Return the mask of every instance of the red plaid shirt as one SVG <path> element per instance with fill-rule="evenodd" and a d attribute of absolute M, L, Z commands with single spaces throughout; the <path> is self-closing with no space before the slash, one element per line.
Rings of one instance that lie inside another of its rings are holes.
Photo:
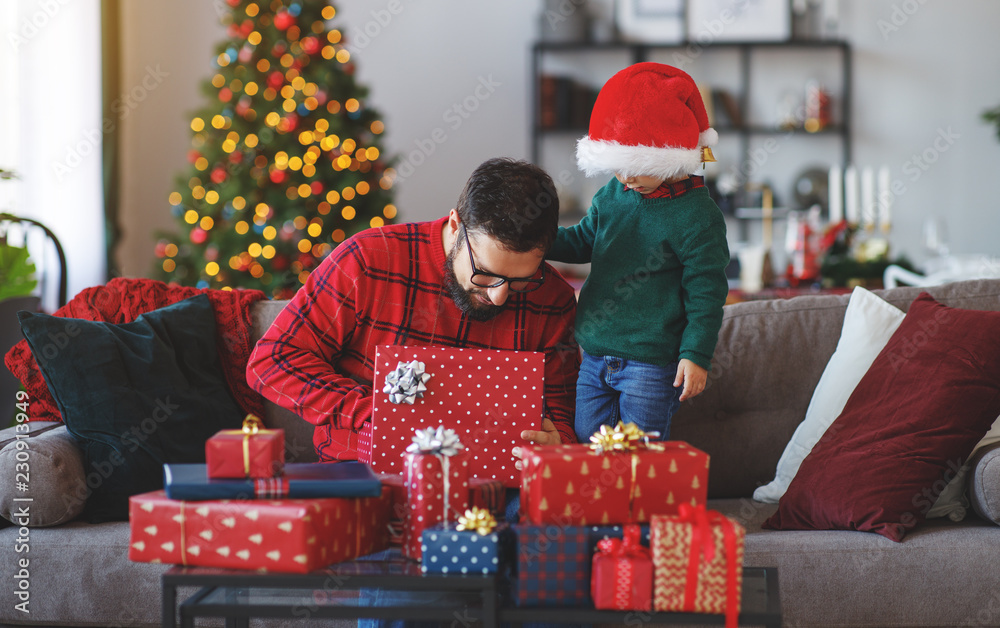
<path fill-rule="evenodd" d="M 682 180 L 670 183 L 665 181 L 656 189 L 648 194 L 641 195 L 645 198 L 676 198 L 688 191 L 699 188 L 704 187 L 704 177 L 693 175 Z"/>
<path fill-rule="evenodd" d="M 564 442 L 575 442 L 573 422 L 579 355 L 572 331 L 576 304 L 574 291 L 552 267 L 546 268 L 546 281 L 540 289 L 529 293 L 511 293 L 500 316 L 486 322 L 472 321 L 457 308 L 444 285 L 445 252 L 441 241 L 445 218 L 432 222 L 400 224 L 365 231 L 343 242 L 320 264 L 258 342 L 247 366 L 247 380 L 256 391 L 315 425 L 314 444 L 321 461 L 357 459 L 357 434 L 371 419 L 375 349 L 377 345 L 427 345 L 545 352 L 546 359 L 545 380 L 545 417 L 552 420 Z"/>

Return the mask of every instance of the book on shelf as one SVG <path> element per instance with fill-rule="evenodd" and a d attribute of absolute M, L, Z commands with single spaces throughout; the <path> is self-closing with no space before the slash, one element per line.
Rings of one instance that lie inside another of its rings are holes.
<path fill-rule="evenodd" d="M 543 129 L 586 129 L 598 90 L 569 77 L 553 75 L 541 75 L 539 79 L 539 113 L 538 126 Z"/>

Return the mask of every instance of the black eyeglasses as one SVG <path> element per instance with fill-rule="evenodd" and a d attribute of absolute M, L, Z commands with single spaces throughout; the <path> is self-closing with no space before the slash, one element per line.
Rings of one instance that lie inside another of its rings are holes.
<path fill-rule="evenodd" d="M 467 230 L 463 223 L 463 230 L 473 271 L 471 281 L 475 285 L 479 287 L 490 288 L 498 287 L 506 282 L 511 292 L 531 292 L 541 287 L 545 278 L 544 261 L 535 273 L 539 277 L 517 278 L 511 278 L 491 273 L 483 272 L 477 268 L 474 259 L 473 252 Z"/>

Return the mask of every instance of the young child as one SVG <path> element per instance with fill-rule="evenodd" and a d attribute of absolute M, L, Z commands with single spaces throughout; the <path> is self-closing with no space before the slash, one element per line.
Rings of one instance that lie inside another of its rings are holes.
<path fill-rule="evenodd" d="M 710 127 L 698 88 L 690 76 L 675 67 L 646 61 L 617 72 L 601 89 L 592 112 L 588 134 L 577 142 L 577 162 L 587 176 L 611 172 L 615 176 L 595 195 L 587 215 L 575 227 L 561 227 L 547 258 L 570 263 L 593 263 L 580 295 L 575 334 L 584 353 L 578 379 L 575 431 L 583 443 L 604 424 L 615 426 L 621 419 L 668 439 L 671 419 L 681 402 L 702 393 L 721 324 L 728 287 L 725 269 L 730 260 L 724 218 L 698 175 L 705 161 L 715 161 L 708 148 L 716 143 L 719 135 Z"/>

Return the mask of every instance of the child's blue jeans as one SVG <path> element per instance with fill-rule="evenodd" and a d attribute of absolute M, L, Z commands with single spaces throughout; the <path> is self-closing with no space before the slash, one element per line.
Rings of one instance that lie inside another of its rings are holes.
<path fill-rule="evenodd" d="M 669 436 L 671 418 L 679 407 L 682 388 L 673 386 L 677 371 L 678 363 L 661 366 L 610 356 L 593 356 L 583 351 L 577 386 L 575 430 L 580 443 L 588 443 L 591 435 L 598 431 L 601 425 L 615 426 L 619 421 L 632 422 L 644 431 L 659 431 L 661 439 L 666 440 Z"/>

